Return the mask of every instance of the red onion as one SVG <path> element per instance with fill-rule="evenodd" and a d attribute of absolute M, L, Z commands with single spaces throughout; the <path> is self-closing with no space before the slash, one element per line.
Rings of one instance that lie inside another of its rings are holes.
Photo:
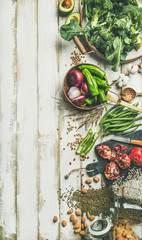
<path fill-rule="evenodd" d="M 82 95 L 78 97 L 73 100 L 74 103 L 79 106 L 83 105 L 85 102 L 85 96 Z"/>
<path fill-rule="evenodd" d="M 67 94 L 69 98 L 73 101 L 73 100 L 81 95 L 81 92 L 78 87 L 73 86 L 73 87 L 70 88 Z"/>
<path fill-rule="evenodd" d="M 77 87 L 81 85 L 84 80 L 84 76 L 81 71 L 77 70 L 73 69 L 75 70 L 71 70 L 68 75 L 68 84 L 71 86 L 77 86 Z"/>
<path fill-rule="evenodd" d="M 81 86 L 81 90 L 80 88 L 82 94 L 86 96 L 87 94 L 88 96 L 89 92 L 88 87 L 86 82 L 83 82 Z"/>

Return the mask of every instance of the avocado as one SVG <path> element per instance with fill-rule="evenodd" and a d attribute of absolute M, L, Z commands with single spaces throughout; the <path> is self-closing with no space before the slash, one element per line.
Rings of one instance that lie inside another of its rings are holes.
<path fill-rule="evenodd" d="M 71 19 L 74 19 L 79 25 L 80 23 L 80 13 L 76 12 L 72 13 L 68 16 L 68 17 L 65 23 L 65 24 L 69 24 Z"/>
<path fill-rule="evenodd" d="M 59 13 L 64 16 L 69 15 L 73 9 L 75 4 L 75 0 L 61 0 L 59 3 L 58 10 L 59 8 Z"/>

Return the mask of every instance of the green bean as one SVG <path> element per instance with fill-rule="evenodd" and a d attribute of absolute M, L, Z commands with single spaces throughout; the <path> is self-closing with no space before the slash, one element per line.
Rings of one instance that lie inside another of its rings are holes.
<path fill-rule="evenodd" d="M 142 122 L 141 124 L 136 124 L 133 126 L 142 126 Z"/>
<path fill-rule="evenodd" d="M 121 124 L 117 124 L 113 125 L 105 126 L 104 131 L 107 129 L 112 129 L 110 128 L 119 127 L 128 126 L 129 123 L 129 125 L 135 122 L 134 121 L 134 120 L 130 122 L 128 123 L 129 122 L 125 122 Z M 117 130 L 118 130 L 118 129 L 117 128 Z"/>
<path fill-rule="evenodd" d="M 133 126 L 130 130 L 126 131 L 119 132 L 114 135 L 123 135 L 133 132 L 137 130 L 138 126 L 134 127 Z"/>
<path fill-rule="evenodd" d="M 123 131 L 128 129 L 132 127 L 134 123 L 129 124 L 127 127 L 118 128 L 113 128 L 108 131 L 113 132 Z M 117 126 L 119 127 L 119 125 Z"/>
<path fill-rule="evenodd" d="M 117 104 L 119 105 L 115 105 L 106 112 L 100 122 L 101 125 L 103 122 L 107 117 L 110 112 L 114 109 L 119 107 L 121 105 Z"/>
<path fill-rule="evenodd" d="M 120 106 L 117 110 L 118 111 L 115 110 L 110 113 L 109 112 L 109 116 L 114 116 L 124 109 L 124 106 Z"/>
<path fill-rule="evenodd" d="M 115 122 L 120 120 L 120 121 L 133 120 L 135 118 L 131 117 L 127 118 L 128 117 L 125 118 L 119 118 L 113 119 L 109 119 L 104 122 L 105 123 L 112 122 L 110 123 Z M 103 125 L 103 124 L 102 123 L 102 125 Z"/>

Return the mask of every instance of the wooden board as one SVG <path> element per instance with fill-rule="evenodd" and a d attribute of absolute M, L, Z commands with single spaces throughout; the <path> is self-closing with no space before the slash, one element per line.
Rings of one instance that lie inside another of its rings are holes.
<path fill-rule="evenodd" d="M 67 144 L 75 141 L 76 134 L 80 134 L 84 137 L 88 130 L 84 127 L 77 131 L 79 124 L 68 117 L 64 117 L 69 113 L 68 109 L 60 110 L 56 100 L 54 98 L 60 99 L 62 95 L 62 86 L 64 77 L 66 73 L 72 65 L 72 60 L 70 57 L 74 55 L 74 51 L 79 53 L 73 41 L 67 42 L 60 38 L 60 26 L 65 23 L 66 17 L 58 16 L 58 1 L 36 0 L 0 0 L 0 30 L 1 34 L 0 43 L 0 240 L 76 240 L 82 238 L 78 235 L 74 235 L 72 225 L 67 214 L 68 207 L 66 203 L 60 199 L 60 193 L 62 194 L 73 187 L 75 189 L 81 189 L 81 183 L 86 186 L 85 181 L 88 177 L 84 172 L 74 172 L 67 181 L 64 176 L 74 168 L 84 167 L 87 163 L 91 163 L 96 157 L 93 150 L 88 154 L 88 158 L 84 161 L 75 155 L 75 146 L 72 150 Z M 110 65 L 92 54 L 84 56 L 80 60 L 97 65 L 106 71 L 110 83 L 117 78 L 119 73 L 112 72 Z M 141 74 L 135 76 L 131 76 L 130 86 L 135 87 L 137 91 L 142 91 L 141 78 Z M 81 11 L 80 0 L 76 0 L 74 11 Z M 98 183 L 92 182 L 92 187 L 97 188 L 101 187 L 101 181 Z M 127 64 L 120 67 L 119 72 L 126 72 Z M 59 218 L 57 223 L 53 223 L 53 218 L 55 215 Z M 63 227 L 61 223 L 63 219 L 67 221 L 67 226 Z M 142 236 L 141 228 L 137 228 L 138 236 Z M 99 127 L 93 126 L 93 131 L 99 130 Z M 97 144 L 101 142 L 103 138 L 99 138 L 96 143 Z M 116 83 L 112 90 L 118 90 Z M 134 63 L 140 63 L 139 59 Z M 109 139 L 107 136 L 103 141 Z"/>

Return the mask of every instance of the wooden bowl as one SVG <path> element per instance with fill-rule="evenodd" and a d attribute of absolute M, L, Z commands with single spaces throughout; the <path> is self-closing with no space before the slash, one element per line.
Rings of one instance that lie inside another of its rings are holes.
<path fill-rule="evenodd" d="M 140 51 L 136 51 L 135 49 L 135 51 L 132 57 L 132 55 L 130 56 L 126 56 L 128 57 L 124 60 L 121 60 L 120 63 L 123 64 L 127 63 L 132 62 L 142 57 L 142 52 L 141 54 L 142 48 L 141 46 Z M 91 53 L 93 50 L 94 55 L 95 54 L 102 59 L 106 61 L 107 61 L 106 57 L 101 53 L 91 44 L 90 43 L 88 40 L 88 39 L 84 34 L 84 39 L 86 43 L 89 47 L 91 50 L 89 53 Z M 81 27 L 83 27 L 83 17 L 84 7 L 82 7 L 81 14 Z M 130 54 L 132 51 L 129 53 Z"/>
<path fill-rule="evenodd" d="M 98 103 L 94 103 L 91 105 L 82 106 L 82 107 L 75 104 L 74 104 L 68 96 L 67 93 L 70 87 L 69 86 L 67 81 L 69 72 L 72 70 L 76 69 L 80 70 L 78 68 L 78 66 L 84 65 L 88 65 L 97 66 L 93 64 L 89 64 L 83 63 L 84 64 L 79 64 L 75 66 L 74 66 L 71 68 L 69 70 L 66 74 L 64 79 L 63 86 L 63 91 L 66 99 L 76 108 L 82 110 L 91 110 L 97 107 L 100 103 L 96 102 Z"/>

